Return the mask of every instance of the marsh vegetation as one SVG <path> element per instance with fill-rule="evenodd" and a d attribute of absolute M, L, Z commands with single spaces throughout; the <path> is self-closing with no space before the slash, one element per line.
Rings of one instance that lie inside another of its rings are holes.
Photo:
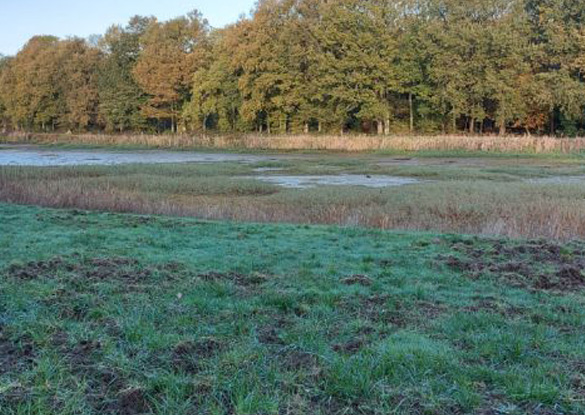
<path fill-rule="evenodd" d="M 5 202 L 57 207 L 182 216 L 260 222 L 280 222 L 374 227 L 384 229 L 423 230 L 457 233 L 517 237 L 541 237 L 564 240 L 585 237 L 585 188 L 581 179 L 585 177 L 580 156 L 468 158 L 439 158 L 357 155 L 297 155 L 281 158 L 269 156 L 261 161 L 242 163 L 233 162 L 144 165 L 46 167 L 0 167 L 0 200 Z M 291 184 L 291 175 L 297 184 L 307 180 L 323 184 L 308 188 L 282 187 L 279 183 Z M 376 187 L 378 177 L 391 178 L 393 183 L 407 184 L 399 187 Z M 353 186 L 344 177 L 360 178 L 356 183 L 363 186 Z"/>

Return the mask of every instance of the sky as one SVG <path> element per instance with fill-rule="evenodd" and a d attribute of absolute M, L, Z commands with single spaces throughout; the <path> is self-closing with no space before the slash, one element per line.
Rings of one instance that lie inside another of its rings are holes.
<path fill-rule="evenodd" d="M 87 37 L 94 34 L 103 34 L 111 24 L 124 24 L 134 15 L 153 15 L 163 20 L 183 15 L 194 9 L 200 10 L 213 27 L 220 27 L 236 21 L 241 14 L 247 14 L 255 4 L 255 0 L 0 0 L 0 54 L 13 55 L 34 35 L 54 35 L 60 37 L 74 36 Z"/>

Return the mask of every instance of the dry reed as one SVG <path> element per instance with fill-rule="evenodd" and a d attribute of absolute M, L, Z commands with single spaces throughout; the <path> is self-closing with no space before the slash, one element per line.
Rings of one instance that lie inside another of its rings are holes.
<path fill-rule="evenodd" d="M 0 137 L 0 143 L 73 144 L 108 146 L 138 146 L 175 149 L 204 148 L 211 149 L 276 150 L 288 151 L 299 150 L 319 150 L 355 152 L 364 151 L 456 151 L 502 153 L 525 153 L 536 154 L 559 153 L 565 154 L 585 151 L 585 138 L 561 138 L 542 136 L 495 136 L 491 135 L 475 136 L 453 135 L 420 136 L 320 135 L 174 135 L 148 135 L 144 134 L 132 135 L 83 134 L 77 135 L 55 134 L 21 134 L 15 133 L 5 137 Z"/>
<path fill-rule="evenodd" d="M 451 188 L 440 189 L 427 195 L 421 193 L 408 194 L 405 202 L 377 203 L 374 198 L 368 199 L 366 194 L 358 196 L 361 202 L 344 198 L 305 200 L 299 199 L 295 202 L 278 197 L 270 199 L 248 196 L 244 197 L 170 194 L 164 195 L 120 188 L 108 183 L 89 185 L 85 179 L 21 179 L 0 174 L 0 201 L 19 204 L 28 204 L 59 208 L 68 208 L 144 214 L 157 214 L 243 221 L 324 224 L 407 230 L 447 232 L 496 236 L 558 239 L 556 240 L 585 239 L 585 202 L 578 197 L 555 201 L 555 196 L 521 195 L 514 199 L 514 193 L 521 193 L 522 188 L 509 189 L 495 196 L 476 194 L 466 198 L 466 188 L 458 194 L 454 183 Z"/>

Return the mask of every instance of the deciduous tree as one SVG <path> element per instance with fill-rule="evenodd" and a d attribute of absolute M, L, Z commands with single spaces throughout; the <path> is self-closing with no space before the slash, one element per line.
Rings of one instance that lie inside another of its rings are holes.
<path fill-rule="evenodd" d="M 195 11 L 186 16 L 163 22 L 151 21 L 141 39 L 141 51 L 133 72 L 136 80 L 140 86 L 150 96 L 143 108 L 144 115 L 169 124 L 172 132 L 177 131 L 184 103 L 190 99 L 193 75 L 205 62 L 208 55 L 208 38 L 209 27 L 207 21 L 203 19 L 199 12 Z"/>

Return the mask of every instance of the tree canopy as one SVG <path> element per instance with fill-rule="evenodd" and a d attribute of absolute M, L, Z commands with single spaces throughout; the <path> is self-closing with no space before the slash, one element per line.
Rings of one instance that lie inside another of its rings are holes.
<path fill-rule="evenodd" d="M 380 134 L 415 132 L 517 133 L 575 135 L 585 131 L 585 2 L 562 0 L 261 0 L 252 14 L 225 28 L 213 30 L 198 11 L 164 22 L 151 17 L 136 16 L 125 26 L 112 26 L 96 43 L 74 38 L 62 40 L 51 36 L 34 36 L 15 57 L 0 57 L 0 124 L 3 129 L 40 130 L 86 130 L 127 131 L 308 133 L 313 132 L 362 132 Z"/>

